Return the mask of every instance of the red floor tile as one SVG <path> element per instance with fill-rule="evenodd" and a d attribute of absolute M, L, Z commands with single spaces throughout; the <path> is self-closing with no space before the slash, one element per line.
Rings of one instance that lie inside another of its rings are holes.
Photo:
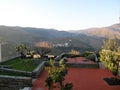
<path fill-rule="evenodd" d="M 69 68 L 69 72 L 67 76 L 65 78 L 65 82 L 72 82 L 73 84 L 73 90 L 120 90 L 120 85 L 110 86 L 102 79 L 108 77 L 113 77 L 112 73 L 109 71 L 105 69 L 89 69 L 85 68 L 87 69 L 79 68 Z M 34 82 L 32 90 L 48 90 L 45 86 L 45 79 L 47 76 L 47 72 L 45 71 L 43 71 L 37 80 Z"/>

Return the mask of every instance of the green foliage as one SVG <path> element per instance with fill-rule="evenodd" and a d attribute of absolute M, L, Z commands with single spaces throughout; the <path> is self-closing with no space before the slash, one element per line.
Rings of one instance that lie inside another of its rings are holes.
<path fill-rule="evenodd" d="M 54 65 L 55 61 L 51 59 L 50 62 L 51 67 L 47 67 L 48 72 L 49 76 L 46 78 L 45 83 L 46 81 L 46 86 L 47 86 L 49 90 L 52 90 L 56 88 L 60 88 L 60 90 L 72 90 L 72 83 L 66 83 L 64 86 L 64 82 L 65 78 L 64 78 L 67 74 L 68 71 L 65 65 L 65 64 L 64 60 L 60 60 L 59 65 L 59 67 L 57 67 Z"/>
<path fill-rule="evenodd" d="M 94 52 L 87 51 L 83 53 L 82 52 L 81 56 L 86 57 L 90 55 L 94 54 Z"/>
<path fill-rule="evenodd" d="M 112 71 L 114 75 L 117 75 L 119 67 L 118 69 L 118 60 L 120 60 L 120 52 L 118 46 L 115 46 L 119 44 L 118 43 L 112 39 L 108 39 L 110 40 L 106 40 L 106 43 L 105 41 L 102 49 L 100 52 L 100 61 L 102 61 L 106 68 L 107 68 Z"/>
<path fill-rule="evenodd" d="M 95 55 L 93 54 L 91 54 L 86 57 L 86 58 L 91 60 L 95 61 Z"/>
<path fill-rule="evenodd" d="M 51 77 L 47 77 L 45 81 L 46 82 L 46 86 L 48 86 L 48 90 L 51 90 L 53 87 L 53 79 Z"/>
<path fill-rule="evenodd" d="M 36 66 L 36 65 L 33 59 L 27 59 L 15 58 L 15 59 L 4 62 L 2 65 L 8 65 L 12 67 L 12 69 L 21 70 L 25 71 L 26 69 L 26 68 L 27 65 L 27 71 L 31 71 L 30 72 L 34 70 Z M 25 65 L 23 64 L 26 64 L 26 66 Z M 23 63 L 23 61 L 24 61 L 24 62 Z"/>
<path fill-rule="evenodd" d="M 104 39 L 102 48 L 106 50 L 116 51 L 118 47 L 118 43 L 117 40 L 113 39 L 107 39 L 109 40 L 105 40 Z"/>
<path fill-rule="evenodd" d="M 100 60 L 102 61 L 106 68 L 110 69 L 111 71 L 115 65 L 114 66 L 114 61 L 118 60 L 117 59 L 116 52 L 114 51 L 102 49 L 100 53 Z"/>
<path fill-rule="evenodd" d="M 66 54 L 63 56 L 69 58 L 80 57 L 80 55 L 71 54 L 67 53 L 69 54 Z"/>
<path fill-rule="evenodd" d="M 20 53 L 22 59 L 23 59 L 27 56 L 24 55 L 27 53 L 27 49 L 28 49 L 26 45 L 24 44 L 20 44 L 22 45 L 18 45 L 16 48 L 16 51 Z"/>
<path fill-rule="evenodd" d="M 72 87 L 72 83 L 66 83 L 64 89 L 62 90 L 71 90 L 73 86 Z"/>
<path fill-rule="evenodd" d="M 80 54 L 80 52 L 76 50 L 72 49 L 71 50 L 69 53 L 69 54 L 78 55 Z"/>
<path fill-rule="evenodd" d="M 24 50 L 27 50 L 27 46 L 24 44 L 20 44 L 22 45 L 18 45 L 16 48 L 16 51 L 21 52 L 19 53 L 24 52 Z"/>

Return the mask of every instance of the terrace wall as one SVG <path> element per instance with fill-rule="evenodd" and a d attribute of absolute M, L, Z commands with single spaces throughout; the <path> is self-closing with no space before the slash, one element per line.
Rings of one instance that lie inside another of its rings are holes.
<path fill-rule="evenodd" d="M 16 75 L 20 75 L 29 76 L 29 77 L 33 75 L 32 74 L 31 72 L 18 70 L 5 68 L 0 68 L 0 72 L 6 72 L 11 73 Z"/>
<path fill-rule="evenodd" d="M 42 63 L 37 66 L 38 67 L 34 69 L 32 73 L 32 77 L 35 78 L 37 78 L 42 71 L 44 70 L 45 64 L 47 62 L 43 61 Z"/>
<path fill-rule="evenodd" d="M 32 79 L 28 77 L 22 77 L 10 76 L 6 76 L 0 75 L 0 90 L 17 90 L 21 89 L 25 87 L 31 87 L 32 85 Z"/>
<path fill-rule="evenodd" d="M 97 63 L 91 64 L 87 64 L 73 63 L 66 63 L 66 66 L 70 67 L 83 68 L 99 68 L 99 64 Z M 42 63 L 38 65 L 38 66 L 34 71 L 33 69 L 32 76 L 33 78 L 37 78 L 43 70 L 44 70 L 45 66 L 49 66 L 49 64 L 50 66 L 49 61 L 43 61 Z M 57 62 L 56 61 L 55 66 L 58 66 L 60 64 Z"/>
<path fill-rule="evenodd" d="M 13 70 L 11 71 L 11 69 L 4 68 L 0 69 L 2 72 L 3 70 L 7 72 L 7 71 L 12 72 L 17 73 L 21 74 L 20 73 L 24 74 L 24 73 L 28 75 L 26 76 L 32 76 L 32 78 L 24 77 L 20 77 L 16 76 L 18 77 L 14 76 L 0 76 L 0 90 L 19 90 L 21 88 L 22 89 L 24 87 L 30 87 L 32 83 L 32 79 L 35 78 L 37 78 L 44 69 L 45 66 L 49 66 L 49 61 L 43 61 L 42 63 L 38 65 L 36 69 L 33 70 L 33 72 L 28 72 L 28 73 L 21 71 L 17 70 Z M 95 63 L 96 64 L 85 64 L 71 63 L 66 63 L 67 66 L 70 67 L 86 68 L 99 68 L 99 64 Z M 54 64 L 57 66 L 60 64 L 57 62 Z"/>
<path fill-rule="evenodd" d="M 91 64 L 87 64 L 75 63 L 66 63 L 67 66 L 70 67 L 83 68 L 99 68 L 99 64 L 97 63 Z"/>

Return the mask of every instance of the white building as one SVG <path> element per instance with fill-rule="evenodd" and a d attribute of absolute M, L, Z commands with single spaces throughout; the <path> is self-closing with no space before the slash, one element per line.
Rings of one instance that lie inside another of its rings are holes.
<path fill-rule="evenodd" d="M 53 44 L 53 47 L 69 47 L 69 44 L 67 43 L 61 43 L 57 44 Z"/>
<path fill-rule="evenodd" d="M 0 44 L 0 62 L 2 62 L 2 54 L 1 43 Z"/>

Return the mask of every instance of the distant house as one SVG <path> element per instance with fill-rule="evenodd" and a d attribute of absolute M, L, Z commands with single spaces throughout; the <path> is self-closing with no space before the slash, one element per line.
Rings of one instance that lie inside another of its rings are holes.
<path fill-rule="evenodd" d="M 35 59 L 37 59 L 41 57 L 39 54 L 34 54 L 33 57 Z"/>
<path fill-rule="evenodd" d="M 59 43 L 57 44 L 53 44 L 53 47 L 69 47 L 69 44 L 67 43 L 62 43 L 64 44 Z"/>
<path fill-rule="evenodd" d="M 56 56 L 54 55 L 48 55 L 50 54 L 46 55 L 48 58 L 54 58 Z"/>

